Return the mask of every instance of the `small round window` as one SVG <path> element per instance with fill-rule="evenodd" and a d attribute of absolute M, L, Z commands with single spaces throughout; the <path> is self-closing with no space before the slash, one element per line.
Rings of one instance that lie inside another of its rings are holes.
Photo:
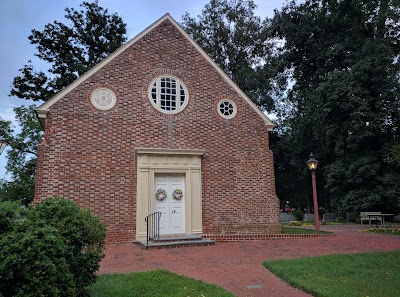
<path fill-rule="evenodd" d="M 236 106 L 233 101 L 224 99 L 224 100 L 219 101 L 217 108 L 218 108 L 218 112 L 223 118 L 227 118 L 228 119 L 233 118 L 236 114 Z"/>
<path fill-rule="evenodd" d="M 106 110 L 110 109 L 115 105 L 116 101 L 116 97 L 114 93 L 114 92 L 109 89 L 105 88 L 99 88 L 95 90 L 94 90 L 91 95 L 91 103 L 97 108 L 101 110 Z"/>
<path fill-rule="evenodd" d="M 171 114 L 178 113 L 186 107 L 188 100 L 188 93 L 186 88 L 184 84 L 177 78 L 168 76 L 168 77 L 161 76 L 157 78 L 152 81 L 149 87 L 149 98 L 154 107 L 160 111 L 164 113 Z"/>

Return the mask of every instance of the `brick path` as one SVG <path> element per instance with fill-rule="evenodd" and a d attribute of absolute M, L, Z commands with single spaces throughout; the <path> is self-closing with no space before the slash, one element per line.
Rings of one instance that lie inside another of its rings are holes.
<path fill-rule="evenodd" d="M 388 251 L 400 249 L 400 236 L 396 236 L 358 232 L 358 230 L 362 229 L 360 225 L 332 225 L 328 226 L 322 226 L 322 230 L 335 232 L 338 236 L 328 237 L 288 239 L 230 243 L 219 243 L 214 246 L 143 251 L 138 245 L 130 244 L 108 246 L 105 252 L 106 256 L 101 263 L 100 273 L 131 272 L 158 269 L 165 269 L 183 275 L 215 284 L 224 288 L 238 296 L 261 296 L 276 297 L 286 296 L 297 297 L 309 295 L 287 285 L 262 266 L 262 262 L 269 259 L 284 259 L 334 254 L 342 254 L 375 251 Z"/>

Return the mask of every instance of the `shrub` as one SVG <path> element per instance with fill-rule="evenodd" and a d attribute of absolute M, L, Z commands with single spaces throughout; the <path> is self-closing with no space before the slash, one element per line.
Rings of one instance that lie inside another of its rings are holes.
<path fill-rule="evenodd" d="M 295 210 L 293 213 L 293 215 L 296 219 L 298 221 L 302 221 L 304 217 L 304 212 L 301 210 Z"/>
<path fill-rule="evenodd" d="M 0 296 L 24 296 L 28 297 L 41 296 L 76 296 L 76 287 L 73 281 L 73 276 L 69 270 L 68 264 L 65 257 L 66 253 L 66 246 L 54 227 L 46 226 L 26 226 L 17 231 L 9 232 L 0 239 L 0 248 L 2 252 L 0 256 L 0 268 L 2 281 L 0 283 Z"/>
<path fill-rule="evenodd" d="M 290 221 L 289 224 L 289 226 L 302 226 L 303 223 L 300 221 Z"/>
<path fill-rule="evenodd" d="M 318 210 L 318 212 L 319 216 L 323 216 L 324 214 L 328 212 L 325 208 L 320 207 Z"/>
<path fill-rule="evenodd" d="M 14 228 L 15 222 L 23 216 L 25 212 L 24 208 L 18 203 L 16 202 L 7 201 L 3 202 L 0 202 L 0 235 L 6 233 L 10 231 Z"/>
<path fill-rule="evenodd" d="M 97 217 L 85 210 L 81 209 L 72 201 L 59 197 L 57 198 L 49 198 L 26 210 L 25 219 L 12 221 L 13 226 L 0 238 L 0 270 L 2 279 L 0 283 L 0 296 L 89 296 L 87 287 L 95 282 L 95 273 L 99 267 L 99 263 L 103 256 L 102 251 L 104 245 L 105 229 Z"/>

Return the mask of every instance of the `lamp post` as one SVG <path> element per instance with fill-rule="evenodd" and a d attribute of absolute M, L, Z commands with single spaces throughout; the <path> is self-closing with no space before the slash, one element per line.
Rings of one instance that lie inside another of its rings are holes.
<path fill-rule="evenodd" d="M 313 153 L 311 153 L 309 157 L 309 159 L 306 163 L 311 172 L 312 178 L 313 199 L 314 209 L 314 215 L 315 231 L 318 232 L 320 231 L 320 225 L 318 207 L 317 195 L 316 180 L 315 171 L 318 165 L 318 160 L 315 159 Z"/>
<path fill-rule="evenodd" d="M 5 148 L 8 144 L 5 140 L 1 139 L 0 140 L 0 155 L 1 155 Z"/>

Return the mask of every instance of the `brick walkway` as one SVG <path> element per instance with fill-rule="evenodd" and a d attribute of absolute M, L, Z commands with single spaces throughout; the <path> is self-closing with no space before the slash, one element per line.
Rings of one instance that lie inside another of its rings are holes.
<path fill-rule="evenodd" d="M 233 243 L 219 243 L 214 246 L 156 250 L 142 250 L 138 245 L 130 244 L 108 246 L 105 252 L 106 256 L 101 263 L 100 273 L 131 272 L 158 269 L 165 269 L 178 274 L 213 283 L 224 288 L 238 296 L 263 296 L 274 297 L 289 296 L 294 297 L 311 296 L 287 285 L 262 266 L 262 262 L 269 259 L 284 259 L 315 256 L 321 255 L 353 253 L 375 251 L 388 251 L 400 249 L 400 236 L 396 236 L 358 232 L 358 230 L 362 229 L 360 225 L 332 225 L 322 226 L 322 230 L 335 232 L 337 236 L 329 237 L 290 239 L 273 240 Z"/>

